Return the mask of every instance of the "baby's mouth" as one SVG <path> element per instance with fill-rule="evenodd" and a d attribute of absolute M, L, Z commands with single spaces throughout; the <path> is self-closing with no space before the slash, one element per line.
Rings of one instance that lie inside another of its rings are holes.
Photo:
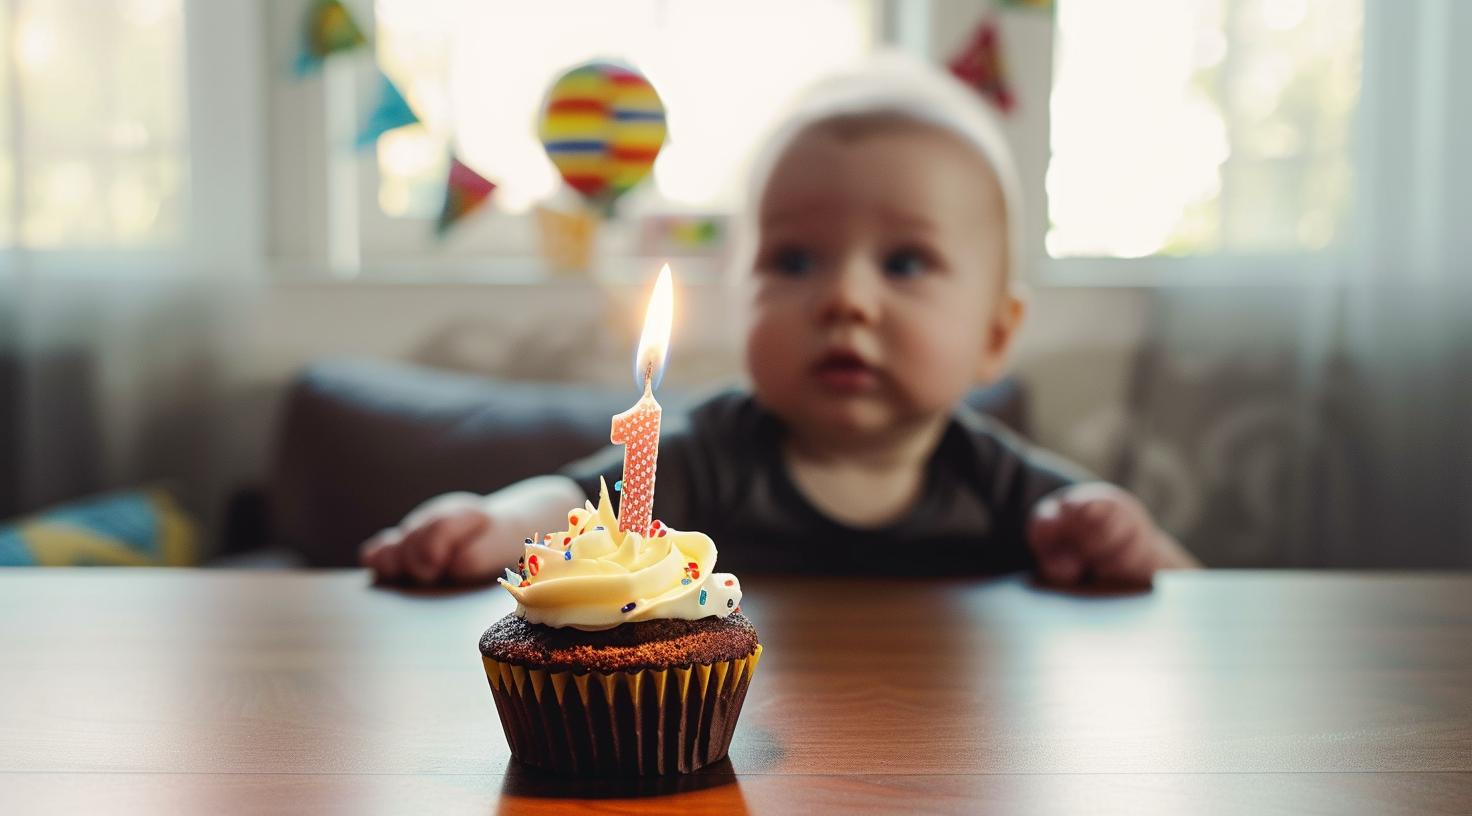
<path fill-rule="evenodd" d="M 879 384 L 879 371 L 856 353 L 846 350 L 834 350 L 826 353 L 813 365 L 812 371 L 819 384 L 828 390 L 840 393 L 860 393 L 872 390 Z"/>

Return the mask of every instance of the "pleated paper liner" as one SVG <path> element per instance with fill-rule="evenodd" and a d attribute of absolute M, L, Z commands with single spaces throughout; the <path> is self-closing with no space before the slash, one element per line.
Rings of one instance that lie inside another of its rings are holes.
<path fill-rule="evenodd" d="M 751 655 L 741 659 L 654 671 L 600 673 L 549 672 L 482 658 L 512 755 L 526 764 L 577 776 L 645 775 L 687 773 L 725 757 L 751 679 L 763 649 L 759 644 Z"/>

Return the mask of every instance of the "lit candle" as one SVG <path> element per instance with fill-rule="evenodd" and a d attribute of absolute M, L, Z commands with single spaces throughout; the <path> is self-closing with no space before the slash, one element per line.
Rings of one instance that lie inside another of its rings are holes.
<path fill-rule="evenodd" d="M 634 373 L 636 386 L 642 389 L 643 395 L 632 408 L 612 418 L 611 442 L 625 446 L 622 485 L 618 512 L 621 532 L 636 532 L 647 538 L 650 530 L 662 409 L 652 395 L 664 370 L 672 322 L 672 286 L 670 269 L 666 263 L 658 276 L 648 308 L 635 360 Z"/>

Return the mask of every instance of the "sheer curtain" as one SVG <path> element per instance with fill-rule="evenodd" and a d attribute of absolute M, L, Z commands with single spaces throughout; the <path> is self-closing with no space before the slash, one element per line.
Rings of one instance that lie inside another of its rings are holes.
<path fill-rule="evenodd" d="M 261 41 L 258 14 L 247 5 L 198 1 L 114 2 L 12 0 L 0 6 L 14 47 L 4 53 L 6 136 L 0 144 L 0 165 L 8 170 L 0 262 L 0 517 L 89 493 L 157 481 L 173 484 L 190 508 L 208 517 L 215 512 L 229 433 L 220 420 L 235 359 L 232 355 L 262 256 L 260 190 Z"/>
<path fill-rule="evenodd" d="M 1338 480 L 1326 479 L 1326 492 L 1311 517 L 1325 521 L 1318 532 L 1351 563 L 1371 565 L 1472 565 L 1472 243 L 1465 224 L 1472 215 L 1472 157 L 1466 135 L 1472 125 L 1472 94 L 1466 84 L 1472 61 L 1463 43 L 1472 32 L 1472 5 L 1449 0 L 1407 6 L 1387 3 L 1377 7 L 1385 30 L 1376 56 L 1385 68 L 1367 117 L 1380 125 L 1367 147 L 1372 186 L 1366 191 L 1363 231 L 1369 245 L 1341 288 L 1325 384 L 1325 423 L 1335 444 L 1354 455 Z"/>
<path fill-rule="evenodd" d="M 1210 564 L 1376 567 L 1472 566 L 1472 278 L 1472 241 L 1464 224 L 1472 214 L 1472 159 L 1465 136 L 1472 124 L 1472 96 L 1462 78 L 1472 75 L 1472 58 L 1459 42 L 1472 32 L 1472 5 L 1445 0 L 1405 3 L 1367 2 L 1364 75 L 1357 149 L 1357 213 L 1354 235 L 1343 255 L 1315 260 L 1316 269 L 1294 269 L 1281 286 L 1162 289 L 1152 294 L 1152 321 L 1132 392 L 1133 414 L 1122 464 L 1123 479 L 1161 509 L 1165 522 Z"/>

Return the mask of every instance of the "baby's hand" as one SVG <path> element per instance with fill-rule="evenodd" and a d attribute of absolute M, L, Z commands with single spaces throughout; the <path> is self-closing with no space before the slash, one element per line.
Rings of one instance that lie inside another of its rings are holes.
<path fill-rule="evenodd" d="M 1029 543 L 1035 555 L 1042 580 L 1067 587 L 1091 579 L 1102 584 L 1126 586 L 1150 586 L 1155 571 L 1165 568 L 1190 568 L 1198 565 L 1169 535 L 1158 529 L 1142 504 L 1128 492 L 1107 483 L 1087 483 L 1062 489 L 1046 497 L 1035 509 L 1029 525 Z"/>
<path fill-rule="evenodd" d="M 493 536 L 495 520 L 482 509 L 482 497 L 466 493 L 455 493 L 437 497 L 409 514 L 398 526 L 381 531 L 363 544 L 360 557 L 362 565 L 372 570 L 377 580 L 384 582 L 403 582 L 423 584 L 450 583 L 477 583 L 491 580 L 499 571 Z"/>

